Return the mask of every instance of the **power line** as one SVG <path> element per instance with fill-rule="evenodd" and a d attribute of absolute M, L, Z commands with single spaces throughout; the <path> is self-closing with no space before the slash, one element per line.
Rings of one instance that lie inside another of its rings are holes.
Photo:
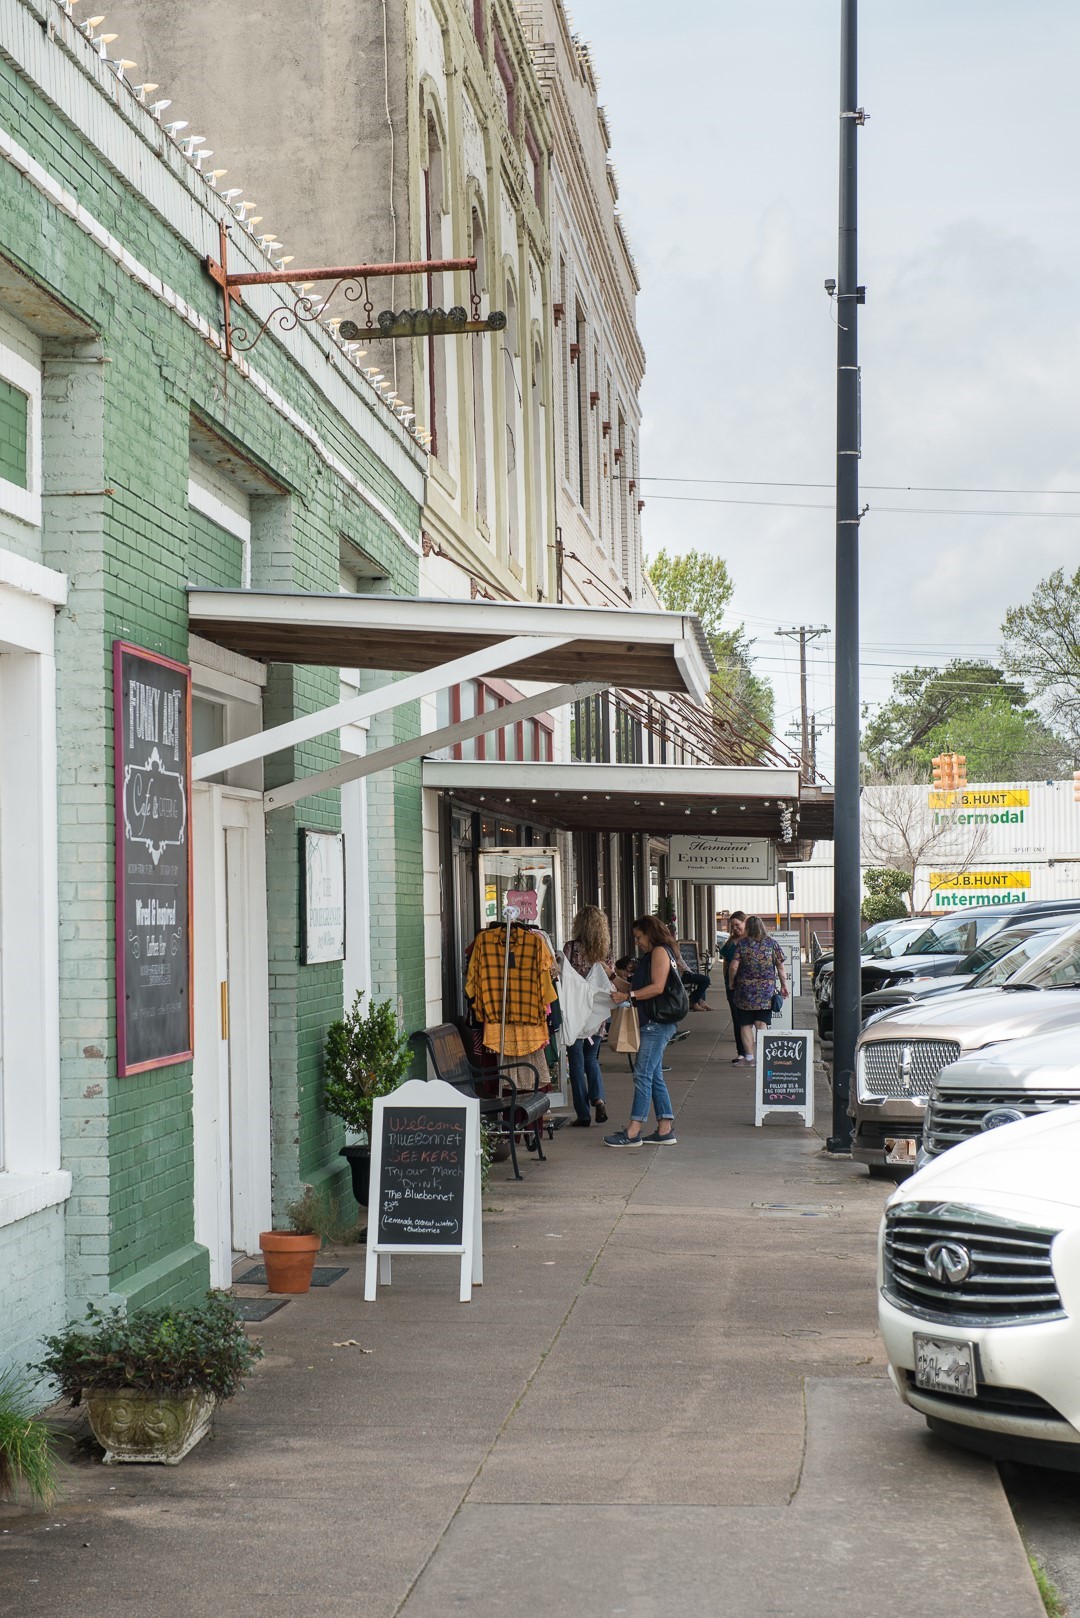
<path fill-rule="evenodd" d="M 873 506 L 868 508 L 871 514 L 928 515 L 978 517 L 1057 518 L 1080 519 L 1080 513 L 992 509 L 982 510 L 951 508 L 932 508 Z M 720 497 L 661 495 L 649 495 L 649 500 L 679 503 L 703 503 L 799 510 L 815 509 L 833 511 L 833 503 L 755 500 Z"/>
<path fill-rule="evenodd" d="M 1080 489 L 1032 489 L 1001 487 L 992 488 L 956 486 L 879 485 L 861 484 L 862 489 L 878 492 L 939 492 L 974 494 L 995 494 L 1033 496 L 1080 496 Z M 775 488 L 834 488 L 833 483 L 659 476 L 643 475 L 640 481 L 703 485 Z"/>

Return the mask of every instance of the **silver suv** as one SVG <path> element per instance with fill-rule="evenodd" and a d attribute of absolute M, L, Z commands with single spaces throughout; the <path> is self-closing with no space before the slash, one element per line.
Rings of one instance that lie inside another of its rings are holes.
<path fill-rule="evenodd" d="M 898 1172 L 915 1165 L 927 1100 L 942 1069 L 973 1050 L 1074 1027 L 1080 1040 L 1080 927 L 1073 927 L 999 989 L 973 989 L 940 996 L 869 1024 L 857 1043 L 855 1083 L 850 1108 L 854 1120 L 852 1156 L 878 1170 Z"/>
<path fill-rule="evenodd" d="M 920 1166 L 963 1141 L 1007 1123 L 1080 1101 L 1080 1023 L 1054 1033 L 975 1051 L 944 1067 L 937 1077 L 926 1109 Z"/>

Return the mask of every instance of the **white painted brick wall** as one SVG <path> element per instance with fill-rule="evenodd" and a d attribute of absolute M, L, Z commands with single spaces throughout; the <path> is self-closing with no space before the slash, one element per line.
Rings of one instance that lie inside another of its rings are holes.
<path fill-rule="evenodd" d="M 28 1361 L 40 1357 L 42 1336 L 58 1331 L 68 1319 L 64 1295 L 64 1214 L 62 1206 L 54 1206 L 0 1229 L 0 1275 L 4 1276 L 0 1298 L 0 1371 L 12 1366 L 21 1371 Z"/>

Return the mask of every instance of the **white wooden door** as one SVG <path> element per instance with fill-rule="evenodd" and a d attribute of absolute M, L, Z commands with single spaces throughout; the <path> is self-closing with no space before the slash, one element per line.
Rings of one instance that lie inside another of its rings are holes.
<path fill-rule="evenodd" d="M 236 1253 L 257 1253 L 259 1233 L 270 1226 L 271 1141 L 264 822 L 258 795 L 197 783 L 194 794 L 195 1042 L 193 1085 L 195 1239 L 209 1250 L 212 1286 L 229 1286 Z"/>

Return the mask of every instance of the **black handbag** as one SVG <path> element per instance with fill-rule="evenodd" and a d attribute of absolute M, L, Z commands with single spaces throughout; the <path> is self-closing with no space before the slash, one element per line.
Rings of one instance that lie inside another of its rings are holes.
<path fill-rule="evenodd" d="M 673 956 L 669 950 L 670 967 L 664 987 L 660 995 L 647 1002 L 651 1006 L 653 1019 L 662 1024 L 672 1024 L 680 1022 L 689 1013 L 689 994 L 680 976 Z"/>
<path fill-rule="evenodd" d="M 777 990 L 772 997 L 770 1005 L 770 1010 L 773 1015 L 777 1015 L 781 1013 L 783 1009 L 784 999 L 781 992 Z"/>

